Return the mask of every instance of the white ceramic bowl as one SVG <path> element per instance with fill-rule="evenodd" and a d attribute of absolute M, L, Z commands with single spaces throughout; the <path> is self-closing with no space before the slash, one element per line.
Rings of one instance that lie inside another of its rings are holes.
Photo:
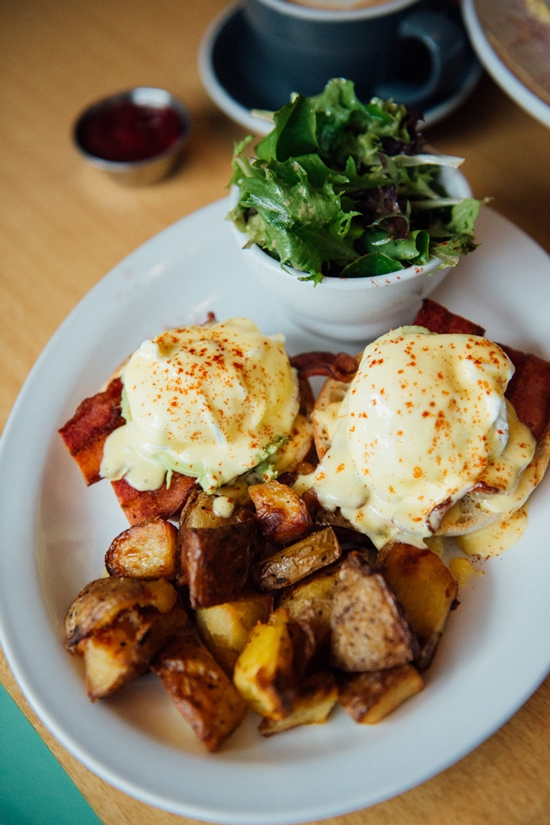
<path fill-rule="evenodd" d="M 424 267 L 413 267 L 381 276 L 361 278 L 341 278 L 327 277 L 315 285 L 310 281 L 299 280 L 304 274 L 290 267 L 285 268 L 256 245 L 243 249 L 243 257 L 267 291 L 277 299 L 294 322 L 307 331 L 340 341 L 360 341 L 374 339 L 393 327 L 412 322 L 422 302 L 443 280 L 453 267 L 441 268 L 441 260 L 433 258 Z M 471 197 L 471 188 L 460 171 L 447 167 L 442 170 L 442 180 L 449 195 L 459 197 Z M 236 239 L 243 246 L 244 234 L 235 228 Z"/>

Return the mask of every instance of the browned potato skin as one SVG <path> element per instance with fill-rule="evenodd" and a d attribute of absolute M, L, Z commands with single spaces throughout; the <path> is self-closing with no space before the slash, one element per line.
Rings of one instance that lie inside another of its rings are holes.
<path fill-rule="evenodd" d="M 241 723 L 247 713 L 247 706 L 224 671 L 200 640 L 194 627 L 189 622 L 183 630 L 177 634 L 153 664 L 152 668 L 159 677 L 183 718 L 188 722 L 198 738 L 210 752 L 216 752 Z"/>
<path fill-rule="evenodd" d="M 377 724 L 407 699 L 422 691 L 424 687 L 423 679 L 415 668 L 410 664 L 406 664 L 381 671 L 342 675 L 339 679 L 339 701 L 341 705 L 354 721 L 360 724 Z"/>
<path fill-rule="evenodd" d="M 200 489 L 195 489 L 189 497 L 182 511 L 180 518 L 180 529 L 187 528 L 216 528 L 250 521 L 255 513 L 248 498 L 245 495 L 242 501 L 236 501 L 231 517 L 221 516 L 215 513 L 214 507 L 216 496 L 207 494 Z"/>
<path fill-rule="evenodd" d="M 352 551 L 341 565 L 339 581 L 334 591 L 331 621 L 331 658 L 333 666 L 346 672 L 357 672 L 382 670 L 412 661 L 418 652 L 417 643 L 402 609 L 381 575 L 374 572 L 357 551 Z"/>
<path fill-rule="evenodd" d="M 239 598 L 247 585 L 251 561 L 257 549 L 257 525 L 252 517 L 250 520 L 214 528 L 183 527 L 179 532 L 179 546 L 180 562 L 183 576 L 178 579 L 179 586 L 184 580 L 189 588 L 190 603 L 193 609 L 209 607 Z"/>
<path fill-rule="evenodd" d="M 267 623 L 258 623 L 252 630 L 246 645 L 236 663 L 233 676 L 235 686 L 252 711 L 275 720 L 286 718 L 292 707 L 296 684 L 294 668 L 294 649 L 288 611 L 282 607 L 272 613 Z"/>
<path fill-rule="evenodd" d="M 268 558 L 259 562 L 254 566 L 253 575 L 254 582 L 260 591 L 267 592 L 284 588 L 294 584 L 320 569 L 331 564 L 339 559 L 342 554 L 341 548 L 335 533 L 330 526 L 314 533 L 287 547 Z"/>
<path fill-rule="evenodd" d="M 301 627 L 309 642 L 309 647 L 303 655 L 307 658 L 309 664 L 310 659 L 320 660 L 324 664 L 328 663 L 330 644 L 332 605 L 335 589 L 339 579 L 339 567 L 334 565 L 314 574 L 282 592 L 278 601 L 278 606 L 288 609 L 290 620 Z"/>
<path fill-rule="evenodd" d="M 294 697 L 291 709 L 284 719 L 263 718 L 258 729 L 262 736 L 267 737 L 307 724 L 324 724 L 327 720 L 338 700 L 338 689 L 334 675 L 328 672 L 320 672 L 311 675 L 301 684 Z"/>
<path fill-rule="evenodd" d="M 237 600 L 204 608 L 198 608 L 195 612 L 195 618 L 200 635 L 203 641 L 226 672 L 232 674 L 238 657 L 246 645 L 251 630 L 259 622 L 263 623 L 268 620 L 273 608 L 273 599 L 271 595 L 265 594 L 250 593 Z"/>
<path fill-rule="evenodd" d="M 415 665 L 422 670 L 429 667 L 433 659 L 451 609 L 455 606 L 458 593 L 458 584 L 443 561 L 434 553 L 426 548 L 422 549 L 407 544 L 395 542 L 387 545 L 380 550 L 375 569 L 381 573 L 403 607 L 411 625 L 419 641 L 420 649 Z"/>
<path fill-rule="evenodd" d="M 86 585 L 80 592 L 70 607 L 65 620 L 66 648 L 71 652 L 83 638 L 113 623 L 121 612 L 137 608 L 153 608 L 162 613 L 168 612 L 176 603 L 177 593 L 173 586 L 166 580 L 148 581 L 126 578 L 109 577 L 95 580 Z"/>
<path fill-rule="evenodd" d="M 96 631 L 81 640 L 75 650 L 84 656 L 86 688 L 89 698 L 93 701 L 111 696 L 133 679 L 148 671 L 152 660 L 158 653 L 168 637 L 186 622 L 186 616 L 182 608 L 177 605 L 167 613 L 159 613 L 150 609 L 125 611 L 119 615 L 113 623 Z"/>
<path fill-rule="evenodd" d="M 256 516 L 262 532 L 268 541 L 276 546 L 284 546 L 304 535 L 312 526 L 311 516 L 305 503 L 290 487 L 277 481 L 271 481 L 266 483 L 249 486 L 249 495 L 256 509 Z"/>
<path fill-rule="evenodd" d="M 131 526 L 118 535 L 112 542 L 105 556 L 105 566 L 110 576 L 156 579 L 160 578 L 175 579 L 177 570 L 177 529 L 173 523 L 161 518 L 153 518 L 142 523 Z"/>

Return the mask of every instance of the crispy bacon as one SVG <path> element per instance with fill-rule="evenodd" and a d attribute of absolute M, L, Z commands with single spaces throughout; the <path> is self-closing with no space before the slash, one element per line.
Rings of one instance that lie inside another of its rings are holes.
<path fill-rule="evenodd" d="M 82 401 L 72 417 L 59 431 L 62 439 L 71 455 L 77 463 L 88 486 L 100 480 L 100 468 L 105 440 L 117 428 L 125 423 L 121 413 L 121 401 L 122 383 L 120 378 L 116 378 L 111 381 L 106 390 L 98 393 Z"/>
<path fill-rule="evenodd" d="M 315 376 L 323 376 L 347 383 L 352 380 L 358 367 L 357 358 L 346 353 L 334 353 L 322 351 L 312 351 L 290 357 L 291 364 L 299 373 L 301 378 L 309 378 Z"/>
<path fill-rule="evenodd" d="M 531 353 L 526 353 L 501 344 L 502 349 L 506 352 L 515 367 L 515 372 L 507 388 L 506 395 L 514 407 L 518 416 L 529 428 L 537 441 L 550 423 L 550 363 Z"/>
<path fill-rule="evenodd" d="M 106 438 L 116 429 L 126 423 L 121 413 L 121 402 L 122 382 L 120 378 L 114 378 L 105 390 L 97 393 L 81 402 L 72 418 L 59 430 L 62 440 L 79 467 L 88 486 L 102 479 L 100 470 Z M 159 516 L 164 518 L 177 517 L 190 492 L 196 485 L 196 479 L 173 473 L 169 488 L 165 485 L 157 490 L 141 492 L 135 489 L 123 479 L 112 483 L 118 501 L 130 524 L 138 523 L 152 516 Z"/>
<path fill-rule="evenodd" d="M 520 420 L 528 426 L 535 438 L 539 439 L 550 424 L 550 363 L 531 353 L 526 353 L 508 346 L 500 344 L 514 365 L 515 371 L 506 392 L 506 396 L 513 405 Z M 476 324 L 451 312 L 431 299 L 425 299 L 413 323 L 424 326 L 432 332 L 443 333 L 460 333 L 484 335 L 485 330 Z"/>
<path fill-rule="evenodd" d="M 453 313 L 438 303 L 430 299 L 424 299 L 423 304 L 414 321 L 415 325 L 423 326 L 432 332 L 439 333 L 449 333 L 454 334 L 458 333 L 484 336 L 486 330 L 481 326 L 463 317 Z"/>
<path fill-rule="evenodd" d="M 139 491 L 132 487 L 124 478 L 111 482 L 114 491 L 118 501 L 128 521 L 131 525 L 143 522 L 148 518 L 157 517 L 166 519 L 178 517 L 187 499 L 197 484 L 196 479 L 176 473 L 172 473 L 169 487 L 165 485 L 155 490 L 147 491 Z"/>

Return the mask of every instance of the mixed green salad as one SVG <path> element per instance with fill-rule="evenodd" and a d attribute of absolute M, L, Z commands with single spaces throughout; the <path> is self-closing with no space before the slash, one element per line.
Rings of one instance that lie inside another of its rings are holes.
<path fill-rule="evenodd" d="M 390 100 L 372 99 L 366 104 L 357 99 L 353 82 L 343 79 L 330 80 L 321 94 L 309 98 L 299 94 L 273 115 L 273 129 L 254 147 L 254 158 L 249 155 L 251 135 L 234 147 L 232 184 L 237 186 L 238 202 L 228 216 L 248 238 L 246 245 L 256 244 L 285 265 L 302 271 L 304 280 L 320 281 L 323 276 L 358 277 L 382 275 L 408 267 L 423 265 L 435 255 L 445 266 L 457 264 L 459 257 L 475 249 L 474 224 L 481 204 L 477 199 L 449 197 L 439 179 L 442 167 L 457 167 L 463 159 L 423 153 L 423 139 L 419 131 L 419 116 Z"/>

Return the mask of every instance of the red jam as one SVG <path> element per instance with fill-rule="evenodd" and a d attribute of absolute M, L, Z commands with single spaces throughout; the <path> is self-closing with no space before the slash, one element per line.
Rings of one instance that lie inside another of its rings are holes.
<path fill-rule="evenodd" d="M 183 129 L 181 119 L 175 111 L 168 107 L 157 107 L 125 101 L 114 103 L 105 108 L 92 113 L 80 123 L 77 132 L 77 139 L 84 150 L 90 154 L 108 161 L 123 162 L 134 162 L 148 159 L 167 151 L 180 137 Z"/>

